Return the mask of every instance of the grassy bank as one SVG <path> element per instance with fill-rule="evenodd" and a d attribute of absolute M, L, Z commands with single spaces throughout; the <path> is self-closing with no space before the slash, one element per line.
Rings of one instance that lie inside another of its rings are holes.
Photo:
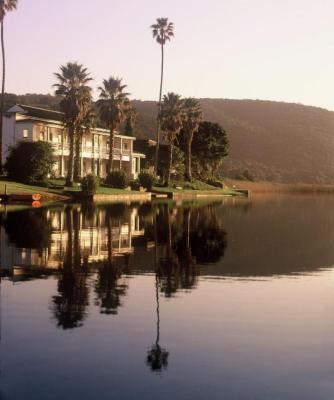
<path fill-rule="evenodd" d="M 234 189 L 229 187 L 222 188 L 218 188 L 197 180 L 193 180 L 192 182 L 180 181 L 172 181 L 169 187 L 154 186 L 152 191 L 156 193 L 163 194 L 178 194 L 201 195 L 227 195 L 231 196 L 240 194 Z"/>
<path fill-rule="evenodd" d="M 321 193 L 334 194 L 334 185 L 308 184 L 297 183 L 295 184 L 289 184 L 260 181 L 260 182 L 243 181 L 239 180 L 226 179 L 226 185 L 232 189 L 241 189 L 250 190 L 252 194 L 257 193 L 261 194 L 266 193 L 289 193 L 312 194 Z"/>

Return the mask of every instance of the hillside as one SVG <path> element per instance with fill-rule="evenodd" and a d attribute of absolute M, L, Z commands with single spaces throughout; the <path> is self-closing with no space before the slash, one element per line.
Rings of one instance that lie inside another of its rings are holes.
<path fill-rule="evenodd" d="M 334 183 L 334 113 L 320 108 L 305 106 L 297 104 L 264 101 L 242 100 L 201 99 L 205 119 L 220 123 L 224 127 L 228 134 L 230 142 L 230 155 L 224 164 L 224 175 L 233 177 L 247 169 L 257 180 L 266 180 L 282 182 L 321 183 Z M 139 137 L 154 138 L 155 122 L 157 108 L 155 102 L 135 100 L 134 104 L 140 115 L 138 122 L 137 133 Z M 57 103 L 53 97 L 46 95 L 43 101 L 43 95 L 24 95 L 16 101 L 42 107 L 45 100 L 45 106 L 55 108 Z M 13 94 L 6 104 L 16 103 Z"/>
<path fill-rule="evenodd" d="M 294 104 L 264 101 L 241 100 L 201 99 L 205 119 L 220 123 L 224 127 L 228 134 L 230 142 L 230 155 L 224 164 L 224 174 L 233 177 L 247 169 L 258 180 L 265 180 L 287 182 L 322 183 L 334 183 L 334 113 L 323 109 Z M 151 136 L 155 126 L 154 116 L 155 106 L 154 102 L 137 101 L 135 104 L 141 116 L 137 133 L 142 136 Z"/>

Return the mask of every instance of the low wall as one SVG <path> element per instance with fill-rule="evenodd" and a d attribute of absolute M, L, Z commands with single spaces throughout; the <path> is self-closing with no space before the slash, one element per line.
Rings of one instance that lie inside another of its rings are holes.
<path fill-rule="evenodd" d="M 151 200 L 151 193 L 143 192 L 144 193 L 132 194 L 95 194 L 93 197 L 93 201 L 96 202 L 110 202 L 131 201 L 140 201 Z"/>

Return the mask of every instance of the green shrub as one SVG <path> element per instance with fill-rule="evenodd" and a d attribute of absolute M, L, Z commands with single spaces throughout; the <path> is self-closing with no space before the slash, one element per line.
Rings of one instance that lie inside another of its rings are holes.
<path fill-rule="evenodd" d="M 138 176 L 138 178 L 140 185 L 149 191 L 151 191 L 153 186 L 155 182 L 155 177 L 150 172 L 146 171 L 141 171 Z"/>
<path fill-rule="evenodd" d="M 131 190 L 135 191 L 139 191 L 140 190 L 140 186 L 141 186 L 138 180 L 131 180 L 129 183 L 129 185 L 131 189 Z"/>
<path fill-rule="evenodd" d="M 209 185 L 219 188 L 224 188 L 224 184 L 220 181 L 213 179 L 208 179 L 206 183 Z"/>
<path fill-rule="evenodd" d="M 121 189 L 125 189 L 128 185 L 128 179 L 126 173 L 122 170 L 114 170 L 109 173 L 106 178 L 106 184 L 111 187 L 114 188 Z"/>
<path fill-rule="evenodd" d="M 99 178 L 92 174 L 89 174 L 83 178 L 81 183 L 81 187 L 82 191 L 83 192 L 87 194 L 95 194 L 99 186 Z"/>
<path fill-rule="evenodd" d="M 40 141 L 36 142 L 27 142 L 23 141 L 18 143 L 15 147 L 10 148 L 8 157 L 6 161 L 5 168 L 9 177 L 14 180 L 31 184 L 35 183 L 45 182 L 48 176 L 52 174 L 53 164 L 54 164 L 52 147 L 49 143 Z"/>

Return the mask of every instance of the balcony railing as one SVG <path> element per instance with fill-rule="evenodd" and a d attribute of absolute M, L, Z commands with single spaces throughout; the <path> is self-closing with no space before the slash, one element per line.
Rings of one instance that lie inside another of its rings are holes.
<path fill-rule="evenodd" d="M 94 146 L 83 146 L 81 150 L 81 153 L 85 155 L 89 154 L 89 157 L 100 158 L 108 158 L 109 156 L 109 148 L 107 147 L 103 147 L 99 148 Z M 68 143 L 64 144 L 60 143 L 51 143 L 53 150 L 56 151 L 62 152 L 63 150 L 67 152 L 68 150 L 69 152 L 69 145 Z M 123 156 L 130 156 L 131 154 L 131 150 L 126 149 L 114 148 L 114 155 L 118 156 L 122 155 Z"/>

